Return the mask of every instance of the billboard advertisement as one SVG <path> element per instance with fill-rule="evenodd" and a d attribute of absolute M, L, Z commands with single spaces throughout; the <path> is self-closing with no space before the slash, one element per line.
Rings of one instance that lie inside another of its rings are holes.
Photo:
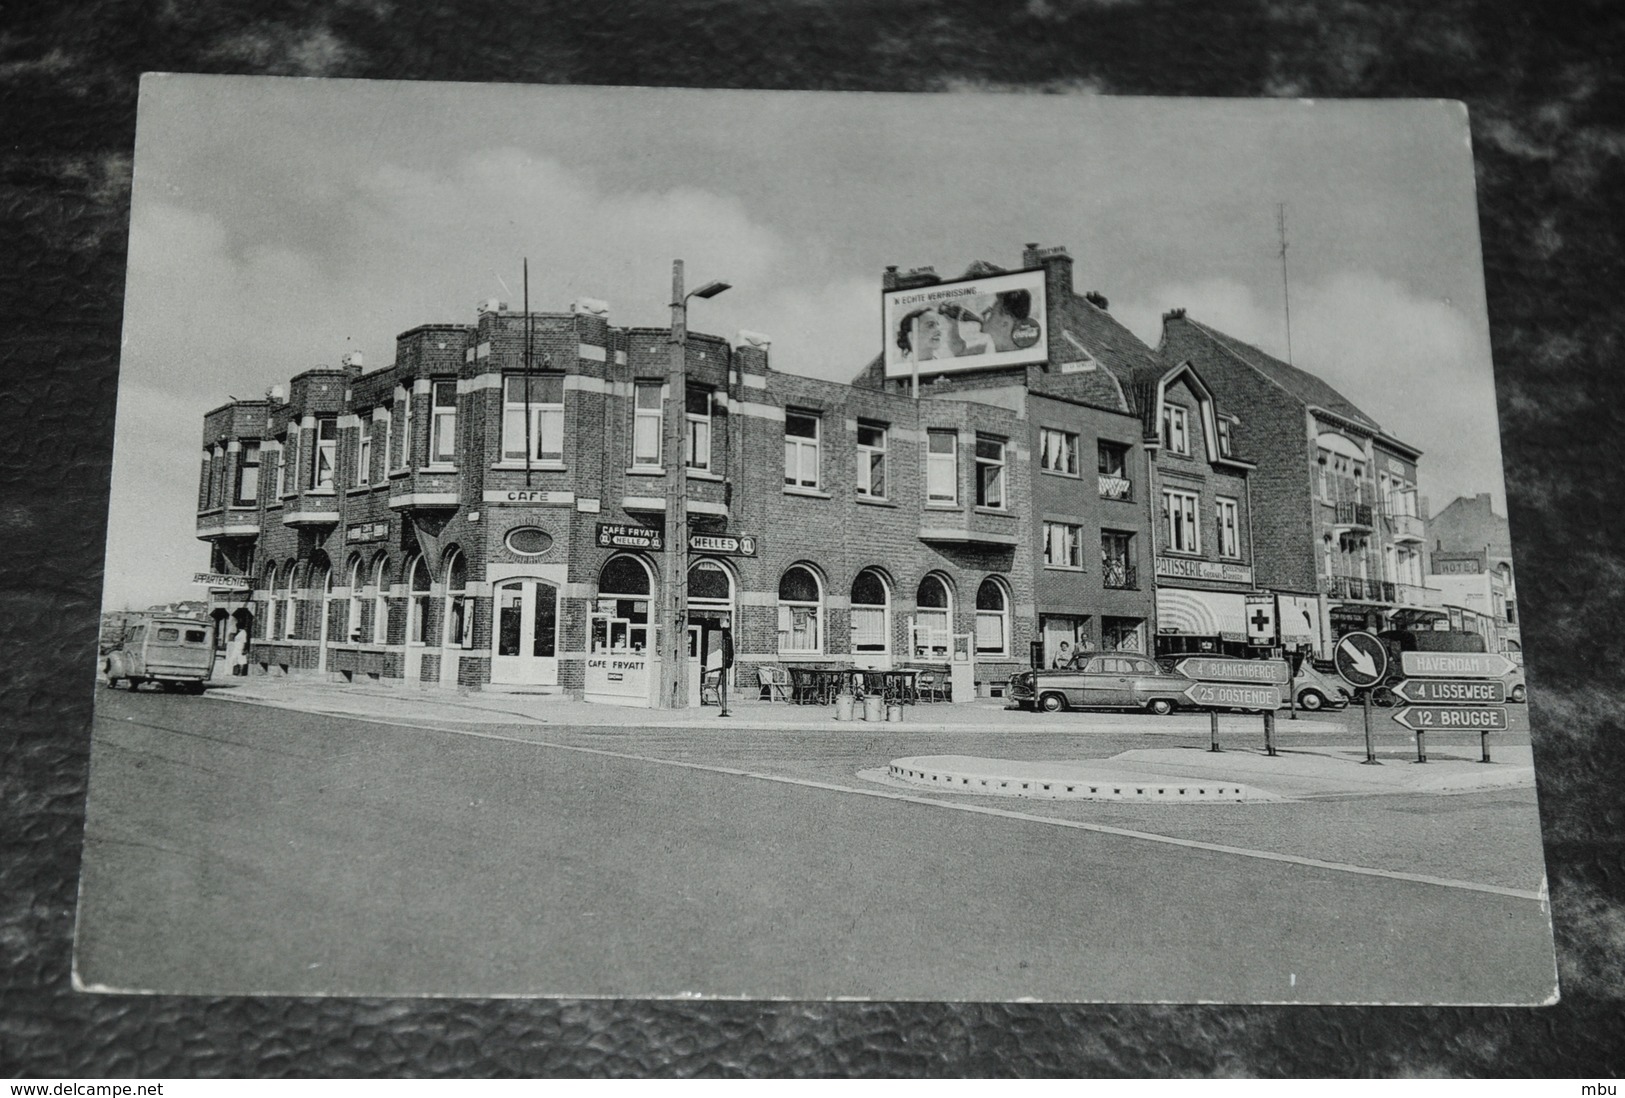
<path fill-rule="evenodd" d="M 911 377 L 917 366 L 920 376 L 1041 362 L 1048 356 L 1043 270 L 1032 270 L 884 292 L 882 309 L 885 340 L 885 376 L 889 379 Z"/>

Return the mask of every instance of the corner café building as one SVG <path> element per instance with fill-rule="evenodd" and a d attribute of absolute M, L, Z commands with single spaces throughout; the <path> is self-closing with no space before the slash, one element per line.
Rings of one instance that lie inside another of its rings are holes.
<path fill-rule="evenodd" d="M 211 609 L 218 621 L 249 630 L 250 673 L 563 694 L 621 704 L 648 705 L 656 675 L 663 561 L 672 537 L 664 522 L 667 477 L 682 475 L 687 493 L 691 684 L 697 678 L 708 627 L 733 630 L 736 686 L 754 690 L 757 667 L 945 665 L 956 640 L 974 653 L 976 683 L 986 693 L 1028 664 L 1034 629 L 1029 470 L 1026 426 L 1013 409 L 963 400 L 933 401 L 775 372 L 766 338 L 743 333 L 737 347 L 711 335 L 689 335 L 687 392 L 667 391 L 668 330 L 612 327 L 602 303 L 579 301 L 566 313 L 517 313 L 488 301 L 470 325 L 425 325 L 400 334 L 393 365 L 367 373 L 360 355 L 301 373 L 260 400 L 234 401 L 205 416 L 196 530 L 211 549 Z M 682 456 L 663 452 L 665 416 L 682 416 L 686 443 Z"/>

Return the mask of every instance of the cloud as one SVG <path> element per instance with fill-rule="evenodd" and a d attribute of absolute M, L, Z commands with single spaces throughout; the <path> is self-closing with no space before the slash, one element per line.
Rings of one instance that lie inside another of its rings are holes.
<path fill-rule="evenodd" d="M 1437 510 L 1456 497 L 1490 491 L 1502 513 L 1506 513 L 1493 377 L 1486 330 L 1450 301 L 1422 297 L 1396 281 L 1369 274 L 1347 272 L 1292 286 L 1292 362 L 1320 377 L 1398 438 L 1424 450 L 1421 471 L 1423 493 Z M 1282 300 L 1260 300 L 1248 286 L 1224 278 L 1160 285 L 1136 299 L 1113 303 L 1114 313 L 1152 346 L 1156 345 L 1163 310 L 1182 306 L 1191 317 L 1285 360 L 1287 354 Z"/>

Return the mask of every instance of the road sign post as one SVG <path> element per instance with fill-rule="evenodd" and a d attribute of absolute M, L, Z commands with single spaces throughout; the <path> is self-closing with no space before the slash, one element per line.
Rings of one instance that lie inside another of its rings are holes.
<path fill-rule="evenodd" d="M 1358 631 L 1346 634 L 1338 641 L 1333 653 L 1334 665 L 1339 675 L 1352 687 L 1363 692 L 1364 725 L 1366 752 L 1365 765 L 1380 765 L 1374 753 L 1372 725 L 1372 689 L 1386 677 L 1389 663 L 1387 646 L 1374 634 Z"/>
<path fill-rule="evenodd" d="M 1267 709 L 1263 714 L 1266 754 L 1273 757 L 1277 754 L 1274 742 L 1275 711 Z"/>
<path fill-rule="evenodd" d="M 1219 752 L 1222 750 L 1219 743 L 1219 715 L 1217 709 L 1209 709 L 1210 723 L 1210 735 L 1211 737 L 1210 752 Z"/>
<path fill-rule="evenodd" d="M 1291 666 L 1283 660 L 1256 660 L 1196 656 L 1180 659 L 1175 666 L 1178 672 L 1196 680 L 1185 692 L 1187 700 L 1210 711 L 1210 751 L 1219 751 L 1218 732 L 1218 708 L 1262 711 L 1264 715 L 1266 752 L 1271 756 L 1276 755 L 1273 739 L 1275 712 L 1282 703 L 1280 685 L 1291 682 Z"/>

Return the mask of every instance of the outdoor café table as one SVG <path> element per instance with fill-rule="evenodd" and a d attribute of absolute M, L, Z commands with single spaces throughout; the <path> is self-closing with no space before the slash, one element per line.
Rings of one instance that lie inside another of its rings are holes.
<path fill-rule="evenodd" d="M 913 704 L 917 699 L 917 691 L 915 681 L 918 672 L 906 669 L 881 672 L 881 691 L 888 704 Z"/>
<path fill-rule="evenodd" d="M 791 681 L 791 701 L 798 704 L 807 704 L 815 700 L 814 689 L 813 671 L 805 668 L 792 667 L 788 669 Z"/>

